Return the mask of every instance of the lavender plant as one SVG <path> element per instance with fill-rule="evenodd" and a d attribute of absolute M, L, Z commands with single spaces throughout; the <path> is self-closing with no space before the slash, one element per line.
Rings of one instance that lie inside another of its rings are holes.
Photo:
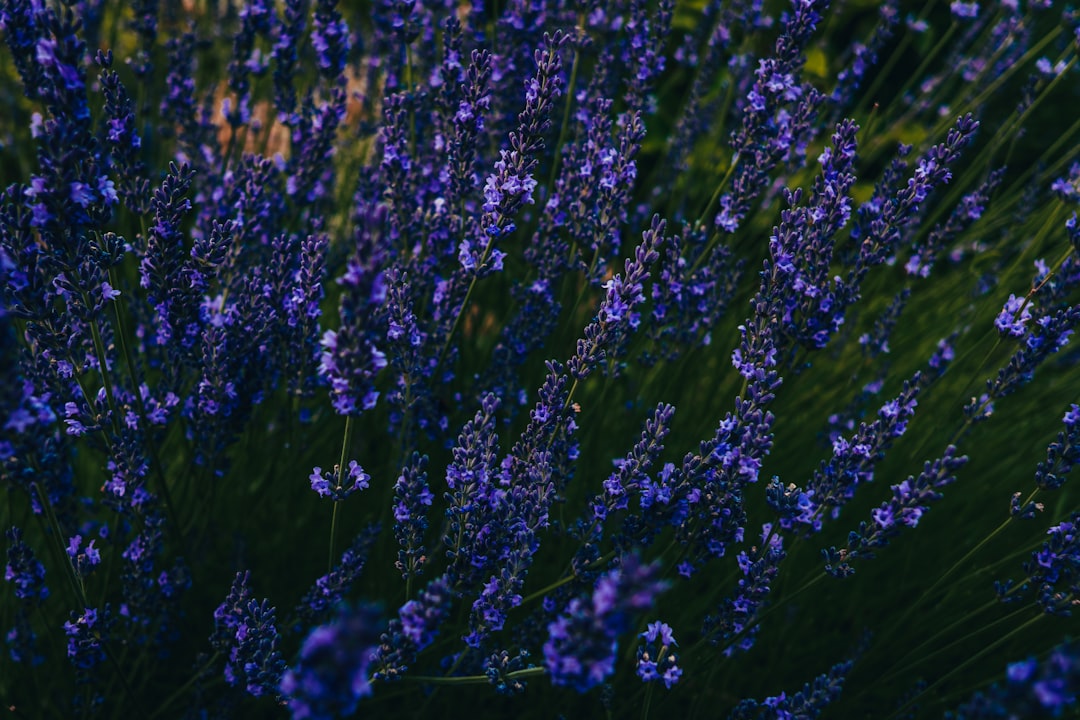
<path fill-rule="evenodd" d="M 756 718 L 1059 717 L 1076 710 L 1080 498 L 1067 479 L 1080 458 L 1080 377 L 1073 335 L 1080 320 L 1080 123 L 1060 110 L 1079 100 L 1080 15 L 1049 2 L 860 3 L 631 0 L 604 3 L 261 0 L 114 3 L 101 0 L 0 0 L 0 369 L 0 474 L 6 569 L 0 589 L 0 699 L 13 717 L 629 717 Z"/>

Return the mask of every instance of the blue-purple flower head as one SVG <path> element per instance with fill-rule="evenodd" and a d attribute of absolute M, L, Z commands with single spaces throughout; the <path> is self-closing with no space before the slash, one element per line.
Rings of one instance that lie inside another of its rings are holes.
<path fill-rule="evenodd" d="M 658 621 L 648 624 L 647 630 L 640 635 L 646 642 L 638 648 L 636 673 L 643 682 L 663 681 L 666 688 L 670 689 L 682 675 L 682 670 L 677 665 L 677 658 L 673 651 L 678 644 L 675 640 L 671 627 L 665 623 Z"/>
<path fill-rule="evenodd" d="M 548 627 L 549 637 L 543 648 L 545 664 L 554 685 L 570 686 L 580 692 L 584 692 L 602 683 L 614 672 L 619 635 L 626 630 L 633 615 L 651 607 L 657 595 L 667 587 L 666 583 L 656 579 L 658 565 L 641 565 L 633 556 L 625 556 L 621 567 L 602 576 L 595 585 L 591 598 L 574 598 Z"/>
<path fill-rule="evenodd" d="M 1016 338 L 1020 338 L 1024 336 L 1027 330 L 1027 323 L 1032 317 L 1032 305 L 1026 297 L 1018 297 L 1011 294 L 994 322 L 995 328 L 1004 336 L 1010 336 Z"/>
<path fill-rule="evenodd" d="M 1050 189 L 1058 198 L 1065 202 L 1074 203 L 1080 198 L 1080 162 L 1075 162 L 1071 164 L 1067 174 L 1056 178 L 1051 184 Z"/>
<path fill-rule="evenodd" d="M 105 658 L 105 652 L 101 642 L 103 623 L 98 611 L 93 608 L 86 608 L 82 613 L 72 612 L 71 619 L 64 624 L 65 633 L 68 638 L 67 655 L 76 668 L 84 670 L 91 668 L 101 663 Z"/>
<path fill-rule="evenodd" d="M 959 0 L 955 0 L 950 5 L 951 12 L 954 17 L 961 20 L 967 20 L 977 18 L 979 10 L 978 2 L 963 2 Z"/>
<path fill-rule="evenodd" d="M 210 637 L 211 646 L 227 656 L 223 675 L 229 685 L 242 687 L 250 694 L 257 697 L 275 693 L 285 668 L 278 646 L 279 636 L 275 621 L 276 611 L 267 600 L 257 601 L 248 586 L 250 573 L 238 573 L 226 598 L 213 613 L 215 629 Z"/>
<path fill-rule="evenodd" d="M 369 677 L 369 668 L 378 649 L 380 625 L 375 612 L 371 608 L 362 607 L 357 609 L 343 608 L 331 623 L 314 628 L 305 640 L 300 651 L 299 662 L 286 671 L 281 681 L 280 691 L 287 700 L 293 720 L 329 720 L 349 716 L 354 713 L 361 698 L 373 694 Z"/>
<path fill-rule="evenodd" d="M 1065 222 L 1066 231 L 1069 238 L 1070 242 L 1077 254 L 1080 254 L 1080 223 L 1077 218 L 1077 214 L 1074 212 L 1070 218 Z"/>
<path fill-rule="evenodd" d="M 1080 685 L 1080 645 L 1074 642 L 1066 642 L 1054 648 L 1050 654 L 1041 661 L 1033 657 L 1011 663 L 1006 668 L 1004 681 L 974 695 L 971 700 L 946 715 L 947 720 L 971 720 L 997 718 L 1065 717 L 1068 711 L 1075 712 L 1077 701 L 1077 689 Z"/>
<path fill-rule="evenodd" d="M 36 559 L 31 548 L 22 538 L 22 530 L 12 526 L 5 534 L 11 544 L 7 552 L 8 562 L 5 568 L 5 580 L 14 584 L 16 597 L 23 600 L 44 601 L 49 595 L 49 591 L 45 583 L 45 575 L 46 571 L 44 565 Z"/>
<path fill-rule="evenodd" d="M 1072 404 L 1063 417 L 1064 431 L 1059 432 L 1055 440 L 1048 445 L 1046 459 L 1038 464 L 1035 474 L 1036 486 L 1043 490 L 1054 490 L 1060 488 L 1066 481 L 1068 475 L 1076 464 L 1080 462 L 1080 405 Z M 1018 501 L 1014 501 L 1014 514 L 1022 514 L 1027 517 L 1033 517 L 1033 511 L 1042 509 L 1042 505 L 1038 503 L 1022 506 Z"/>
<path fill-rule="evenodd" d="M 81 535 L 76 535 L 69 539 L 67 553 L 76 572 L 81 577 L 85 577 L 101 562 L 100 551 L 94 546 L 95 540 L 91 539 L 84 548 L 82 545 L 83 539 Z"/>
<path fill-rule="evenodd" d="M 339 502 L 345 499 L 355 492 L 366 489 L 369 485 L 370 477 L 356 461 L 352 459 L 349 463 L 346 474 L 339 480 L 339 469 L 336 465 L 332 471 L 324 471 L 321 467 L 315 466 L 309 477 L 311 488 L 322 497 L 329 498 L 335 502 Z"/>
<path fill-rule="evenodd" d="M 899 523 L 911 527 L 916 527 L 926 508 L 917 504 L 906 504 L 902 501 L 894 504 L 885 503 L 871 512 L 874 522 L 883 529 L 887 529 Z M 902 499 L 912 498 L 916 495 L 910 478 L 893 487 L 895 497 Z"/>

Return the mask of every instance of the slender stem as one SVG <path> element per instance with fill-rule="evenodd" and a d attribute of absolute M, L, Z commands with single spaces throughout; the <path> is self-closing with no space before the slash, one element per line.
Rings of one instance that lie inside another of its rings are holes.
<path fill-rule="evenodd" d="M 104 640 L 99 633 L 95 633 L 95 639 L 97 639 L 109 662 L 113 666 L 116 673 L 129 698 L 135 699 L 136 695 L 122 667 Z"/>
<path fill-rule="evenodd" d="M 888 684 L 889 680 L 906 674 L 921 663 L 933 657 L 937 656 L 962 643 L 967 643 L 977 636 L 998 625 L 1014 619 L 1019 615 L 1031 609 L 1024 607 L 988 623 L 980 623 L 977 629 L 927 654 L 919 653 L 925 648 L 957 626 L 960 623 L 955 623 L 933 635 L 910 651 L 901 656 L 894 667 L 904 660 L 914 655 L 918 655 L 917 659 L 903 665 L 881 678 L 881 683 Z M 983 606 L 968 612 L 961 622 L 969 621 L 974 617 L 991 608 L 1000 605 L 1000 600 L 991 600 Z"/>
<path fill-rule="evenodd" d="M 654 683 L 650 682 L 647 687 L 642 707 L 641 720 L 648 720 L 649 713 L 654 687 Z M 659 666 L 659 658 L 657 663 Z"/>
<path fill-rule="evenodd" d="M 1045 616 L 1040 614 L 991 643 L 978 652 L 968 657 L 949 672 L 943 675 L 934 682 L 923 689 L 890 715 L 887 720 L 904 716 L 904 712 L 909 708 L 919 699 L 937 688 L 946 681 L 996 649 L 1015 636 L 1027 631 Z"/>
<path fill-rule="evenodd" d="M 468 306 L 478 278 L 474 273 L 467 290 L 465 296 L 462 301 L 462 304 L 455 316 L 454 321 L 448 333 L 445 341 L 440 351 L 432 377 L 438 378 L 440 370 L 453 338 Z M 482 256 L 481 265 L 486 261 L 491 242 L 490 241 Z"/>
<path fill-rule="evenodd" d="M 109 373 L 106 351 L 97 319 L 93 318 L 90 322 L 91 333 L 106 396 L 106 400 L 111 416 L 111 423 L 114 433 L 119 434 L 118 431 L 120 419 L 116 402 L 112 383 Z M 86 306 L 90 308 L 89 299 L 84 292 L 83 298 Z"/>
<path fill-rule="evenodd" d="M 112 302 L 117 340 L 120 346 L 141 418 L 148 423 L 146 407 L 141 392 L 141 384 L 136 372 L 136 364 L 126 337 L 126 333 L 119 305 L 114 299 Z M 151 441 L 147 432 L 145 439 L 147 448 L 164 503 L 170 526 L 180 544 L 180 548 L 184 546 L 184 538 L 181 525 L 173 503 L 161 461 L 157 454 L 156 447 Z M 109 268 L 110 282 L 116 287 L 117 283 L 114 271 Z"/>
<path fill-rule="evenodd" d="M 579 577 L 575 572 L 558 580 L 530 594 L 522 599 L 521 604 L 523 606 L 571 582 Z M 604 566 L 614 558 L 616 554 L 615 552 L 610 552 L 589 564 L 586 569 L 591 570 Z"/>
<path fill-rule="evenodd" d="M 566 140 L 572 104 L 574 99 L 580 59 L 580 53 L 575 49 L 565 96 L 564 110 L 559 135 L 552 154 L 552 165 L 547 185 L 547 194 L 550 198 L 551 191 L 554 186 L 560 164 L 562 148 Z M 579 28 L 583 28 L 585 17 L 579 14 Z"/>
<path fill-rule="evenodd" d="M 937 589 L 980 550 L 995 537 L 1009 526 L 1014 517 L 1010 516 L 958 560 L 937 579 L 928 589 L 921 593 L 919 599 L 912 604 L 898 622 L 893 624 L 894 629 L 908 628 L 906 621 L 922 604 L 923 600 L 929 600 Z"/>
<path fill-rule="evenodd" d="M 328 554 L 328 574 L 332 572 L 334 566 L 335 538 L 338 515 L 338 511 L 340 503 L 335 499 L 333 503 L 331 518 L 330 534 Z"/>
<path fill-rule="evenodd" d="M 425 684 L 442 685 L 467 685 L 490 684 L 492 679 L 486 675 L 448 677 L 440 676 L 413 676 L 405 675 L 401 679 Z M 505 679 L 518 679 L 542 676 L 548 673 L 545 667 L 532 667 L 511 672 L 505 675 Z"/>
<path fill-rule="evenodd" d="M 344 487 L 344 481 L 346 473 L 346 466 L 354 429 L 353 415 L 347 415 L 346 422 L 337 476 L 337 486 L 338 490 Z M 328 554 L 328 573 L 332 572 L 334 566 L 335 536 L 340 502 L 335 499 L 333 503 Z"/>
<path fill-rule="evenodd" d="M 78 576 L 68 556 L 63 544 L 66 534 L 60 525 L 48 496 L 39 483 L 34 482 L 30 485 L 37 493 L 48 523 L 51 528 L 55 542 L 54 547 L 58 553 L 59 560 L 68 571 L 65 575 L 70 582 L 76 599 L 81 608 L 86 608 L 88 603 L 82 582 Z"/>
<path fill-rule="evenodd" d="M 200 667 L 196 672 L 187 682 L 170 695 L 159 705 L 155 711 L 148 716 L 148 720 L 152 720 L 160 715 L 174 702 L 178 699 L 191 687 L 216 663 L 220 656 L 220 652 L 216 652 L 202 667 Z"/>

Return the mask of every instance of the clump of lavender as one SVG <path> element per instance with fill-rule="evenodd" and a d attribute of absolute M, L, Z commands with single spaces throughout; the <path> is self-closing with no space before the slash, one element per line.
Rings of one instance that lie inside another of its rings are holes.
<path fill-rule="evenodd" d="M 951 720 L 968 720 L 1019 717 L 1061 717 L 1077 704 L 1077 687 L 1080 680 L 1080 658 L 1074 642 L 1068 642 L 1054 648 L 1050 654 L 1043 658 L 1031 657 L 1008 664 L 1004 682 L 996 682 L 988 691 L 979 692 L 953 712 L 945 716 Z"/>
<path fill-rule="evenodd" d="M 658 621 L 650 624 L 645 632 L 641 633 L 644 643 L 637 651 L 637 673 L 644 683 L 662 681 L 668 690 L 677 683 L 683 672 L 678 666 L 675 649 L 678 644 L 675 640 L 671 628 L 664 623 Z"/>
<path fill-rule="evenodd" d="M 1080 384 L 1074 335 L 1080 320 L 1080 129 L 1061 111 L 1077 93 L 1080 14 L 1047 2 L 926 6 L 794 0 L 691 3 L 647 0 L 594 4 L 377 1 L 367 11 L 333 0 L 209 3 L 1 0 L 0 150 L 0 521 L 5 529 L 0 699 L 18 717 L 436 716 L 452 705 L 477 716 L 940 717 L 1058 716 L 1074 705 L 1078 622 L 1080 508 L 1067 480 L 1080 457 Z"/>

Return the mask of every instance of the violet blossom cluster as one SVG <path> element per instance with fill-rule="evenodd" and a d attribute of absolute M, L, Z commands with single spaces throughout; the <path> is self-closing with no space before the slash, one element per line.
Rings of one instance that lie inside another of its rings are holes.
<path fill-rule="evenodd" d="M 1016 638 L 1031 656 L 955 712 L 955 717 L 1055 716 L 1075 703 L 1074 622 L 1080 572 L 1080 514 L 1063 485 L 1080 456 L 1080 396 L 1072 336 L 1080 319 L 1080 141 L 1057 117 L 1076 90 L 1080 13 L 1045 1 L 921 9 L 901 3 L 626 0 L 602 3 L 379 0 L 362 8 L 336 0 L 234 0 L 208 3 L 0 0 L 4 113 L 0 130 L 0 474 L 6 562 L 0 590 L 0 700 L 18 717 L 425 716 L 462 701 L 472 714 L 729 717 L 873 716 L 889 692 L 895 709 L 932 712 L 949 663 L 998 673 L 1000 659 L 927 646 L 952 628 L 926 606 L 960 607 L 981 566 L 1022 553 L 1023 579 L 997 581 L 997 594 L 1047 631 Z M 999 488 L 1016 489 L 1012 460 L 1040 433 L 1032 489 L 1014 494 L 1001 528 L 983 527 Z M 903 555 L 901 619 L 857 568 Z M 907 685 L 869 687 L 867 667 Z M 923 521 L 938 506 L 965 529 Z"/>

